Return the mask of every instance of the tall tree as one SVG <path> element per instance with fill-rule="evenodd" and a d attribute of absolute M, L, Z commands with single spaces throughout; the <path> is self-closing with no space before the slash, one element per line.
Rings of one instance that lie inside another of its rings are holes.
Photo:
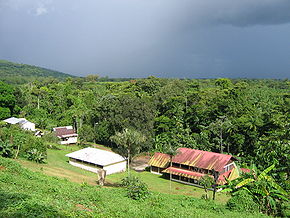
<path fill-rule="evenodd" d="M 116 150 L 119 154 L 126 158 L 127 158 L 127 163 L 128 175 L 130 175 L 130 163 L 133 157 L 141 151 L 142 145 L 146 140 L 146 138 L 143 134 L 136 130 L 132 129 L 127 129 L 127 128 L 122 131 L 123 132 L 118 132 L 113 136 L 110 137 L 111 141 L 118 145 L 118 146 Z"/>

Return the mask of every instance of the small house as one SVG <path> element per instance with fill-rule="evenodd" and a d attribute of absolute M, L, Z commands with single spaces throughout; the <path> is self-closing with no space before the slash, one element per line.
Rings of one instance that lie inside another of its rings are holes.
<path fill-rule="evenodd" d="M 56 136 L 61 140 L 60 143 L 61 144 L 75 144 L 77 143 L 77 139 L 78 135 L 75 131 L 72 126 L 66 126 L 62 127 L 59 127 L 53 128 L 53 130 Z"/>
<path fill-rule="evenodd" d="M 5 122 L 12 125 L 18 124 L 22 129 L 26 130 L 35 131 L 35 124 L 29 121 L 24 118 L 18 118 L 13 117 L 3 120 Z"/>
<path fill-rule="evenodd" d="M 114 173 L 126 171 L 126 160 L 121 156 L 117 154 L 112 152 L 94 148 L 88 147 L 68 154 L 65 156 L 69 157 L 69 163 L 74 166 L 93 172 L 98 173 L 100 169 L 102 169 L 106 171 L 106 175 L 112 174 Z"/>
<path fill-rule="evenodd" d="M 239 177 L 239 170 L 238 170 L 235 162 L 237 159 L 231 155 L 205 151 L 187 148 L 179 148 L 176 155 L 172 157 L 172 163 L 170 160 L 170 156 L 166 154 L 160 153 L 155 153 L 149 162 L 151 172 L 166 175 L 172 174 L 172 180 L 188 184 L 199 185 L 199 181 L 203 176 L 208 175 L 213 178 L 217 178 L 216 179 L 217 184 L 226 184 L 226 179 L 231 180 L 235 179 Z"/>

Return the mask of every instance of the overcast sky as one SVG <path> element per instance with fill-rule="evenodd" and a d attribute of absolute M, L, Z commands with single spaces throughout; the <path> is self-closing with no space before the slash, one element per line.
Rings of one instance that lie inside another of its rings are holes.
<path fill-rule="evenodd" d="M 151 75 L 162 77 L 197 78 L 214 78 L 218 77 L 243 78 L 289 78 L 290 74 L 290 0 L 0 0 L 0 59 L 36 65 L 80 76 L 96 73 L 102 76 L 117 77 L 147 77 Z"/>

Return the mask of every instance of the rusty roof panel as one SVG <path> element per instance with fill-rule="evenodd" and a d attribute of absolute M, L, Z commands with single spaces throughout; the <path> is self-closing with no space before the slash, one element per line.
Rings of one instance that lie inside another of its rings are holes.
<path fill-rule="evenodd" d="M 195 172 L 183 169 L 172 167 L 170 167 L 162 171 L 164 173 L 170 173 L 174 175 L 182 176 L 188 178 L 194 179 L 196 180 L 200 180 L 203 176 L 207 175 L 213 178 L 213 176 L 212 175 L 204 174 L 197 172 Z M 231 174 L 233 170 L 233 169 L 219 176 L 217 183 L 217 184 L 222 185 L 226 183 L 226 178 L 228 179 Z"/>
<path fill-rule="evenodd" d="M 213 169 L 216 171 L 222 171 L 224 167 L 233 157 L 230 155 L 211 152 L 192 149 L 186 148 L 179 148 L 177 152 L 177 155 L 174 156 L 172 162 L 195 167 L 199 168 L 204 169 L 212 170 Z"/>
<path fill-rule="evenodd" d="M 149 165 L 162 168 L 166 168 L 168 165 L 170 161 L 170 157 L 169 155 L 157 152 L 156 152 L 153 157 L 151 157 L 150 161 L 149 159 L 148 165 Z"/>

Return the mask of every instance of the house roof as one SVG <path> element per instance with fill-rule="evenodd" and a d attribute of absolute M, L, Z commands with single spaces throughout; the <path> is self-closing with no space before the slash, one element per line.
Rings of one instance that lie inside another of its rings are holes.
<path fill-rule="evenodd" d="M 212 152 L 198 150 L 194 149 L 186 148 L 179 148 L 177 151 L 177 155 L 174 156 L 172 162 L 195 167 L 205 169 L 211 170 L 214 169 L 214 170 L 219 172 L 223 170 L 224 166 L 232 159 L 232 160 L 236 160 L 235 158 L 230 155 Z"/>
<path fill-rule="evenodd" d="M 20 124 L 29 123 L 27 122 L 31 123 L 33 123 L 29 121 L 24 118 L 20 118 L 10 117 L 12 118 L 8 118 L 4 120 L 3 121 L 10 124 L 18 124 L 18 123 Z"/>
<path fill-rule="evenodd" d="M 195 172 L 183 169 L 172 167 L 170 167 L 162 171 L 164 173 L 170 173 L 174 175 L 182 176 L 188 178 L 194 179 L 196 180 L 200 180 L 203 176 L 207 175 L 213 178 L 213 176 L 208 174 L 198 173 L 200 172 Z M 221 185 L 226 183 L 227 182 L 226 179 L 231 180 L 237 178 L 236 173 L 237 169 L 235 168 L 232 169 L 220 175 L 217 181 L 217 184 Z"/>
<path fill-rule="evenodd" d="M 117 154 L 112 152 L 94 148 L 88 147 L 68 154 L 65 156 L 72 158 L 90 163 L 97 164 L 95 165 L 105 166 L 120 162 L 125 161 L 125 159 L 121 156 Z"/>
<path fill-rule="evenodd" d="M 166 168 L 168 165 L 170 160 L 170 156 L 166 154 L 162 153 L 156 152 L 153 157 L 151 157 L 150 161 L 149 159 L 148 165 L 155 166 L 161 168 Z"/>
<path fill-rule="evenodd" d="M 55 132 L 55 133 L 57 137 L 66 137 L 77 136 L 76 132 L 75 131 L 72 126 L 65 126 L 63 127 L 57 127 L 52 130 Z"/>
<path fill-rule="evenodd" d="M 199 168 L 211 170 L 213 169 L 216 171 L 221 172 L 226 164 L 231 160 L 236 160 L 235 158 L 230 155 L 217 153 L 213 152 L 203 151 L 194 149 L 186 148 L 179 148 L 177 151 L 177 155 L 173 156 L 172 162 L 175 163 L 191 166 Z M 170 161 L 170 156 L 166 154 L 156 152 L 154 155 L 150 160 L 148 164 L 152 166 L 163 168 L 167 167 Z"/>

